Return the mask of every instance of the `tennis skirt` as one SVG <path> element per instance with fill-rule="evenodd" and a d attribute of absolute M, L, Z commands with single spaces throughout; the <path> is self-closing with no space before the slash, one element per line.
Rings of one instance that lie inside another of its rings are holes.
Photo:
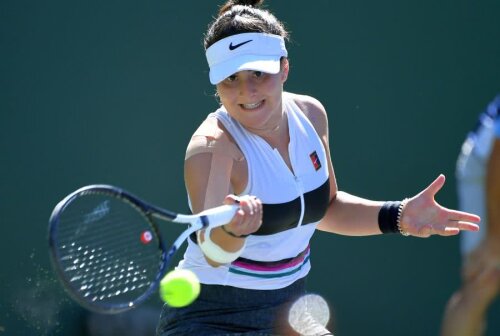
<path fill-rule="evenodd" d="M 164 304 L 157 330 L 157 336 L 184 336 L 188 335 L 205 336 L 234 336 L 243 335 L 247 336 L 294 335 L 299 335 L 291 329 L 288 322 L 288 311 L 292 304 L 301 296 L 305 294 L 305 278 L 298 280 L 289 286 L 282 289 L 272 290 L 251 290 L 219 285 L 202 285 L 199 297 L 190 306 L 179 308 L 173 308 Z"/>

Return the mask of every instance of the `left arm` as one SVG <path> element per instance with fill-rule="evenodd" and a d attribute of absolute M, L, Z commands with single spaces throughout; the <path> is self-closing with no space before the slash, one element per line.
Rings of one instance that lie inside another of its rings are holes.
<path fill-rule="evenodd" d="M 338 190 L 329 148 L 328 121 L 326 111 L 320 102 L 313 98 L 306 96 L 296 96 L 295 99 L 297 103 L 308 117 L 321 138 L 327 154 L 327 163 L 330 174 L 330 203 L 325 216 L 318 225 L 318 229 L 343 235 L 362 236 L 381 234 L 378 223 L 378 214 L 384 202 L 365 199 Z M 446 178 L 442 174 L 421 192 L 408 200 L 403 210 L 400 225 L 401 229 L 413 236 L 426 237 L 435 234 L 446 236 L 458 234 L 462 230 L 479 231 L 477 223 L 481 220 L 478 216 L 464 212 L 448 209 L 440 205 L 435 201 L 434 197 L 444 184 Z"/>

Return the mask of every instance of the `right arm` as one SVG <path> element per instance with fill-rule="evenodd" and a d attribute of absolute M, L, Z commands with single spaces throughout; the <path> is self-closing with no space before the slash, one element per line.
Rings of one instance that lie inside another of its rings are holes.
<path fill-rule="evenodd" d="M 242 159 L 242 154 L 219 124 L 216 119 L 212 118 L 206 120 L 193 136 L 188 147 L 184 168 L 185 183 L 190 200 L 193 213 L 197 213 L 209 208 L 222 205 L 239 203 L 240 208 L 230 222 L 225 225 L 225 229 L 237 236 L 246 235 L 254 232 L 260 227 L 262 216 L 262 205 L 259 200 L 251 196 L 237 197 L 232 194 L 235 188 L 231 181 L 234 174 L 235 161 Z M 219 226 L 211 230 L 210 239 L 223 250 L 232 253 L 239 251 L 244 246 L 245 238 L 236 238 L 226 232 Z M 221 265 L 205 256 L 208 263 L 214 267 Z M 200 236 L 199 244 L 204 242 L 204 230 Z"/>

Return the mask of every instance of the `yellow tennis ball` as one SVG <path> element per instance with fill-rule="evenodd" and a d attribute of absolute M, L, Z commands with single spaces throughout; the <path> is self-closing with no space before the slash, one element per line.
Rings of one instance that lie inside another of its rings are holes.
<path fill-rule="evenodd" d="M 183 307 L 192 303 L 198 296 L 200 292 L 200 284 L 198 278 L 192 271 L 185 269 L 177 269 L 168 273 L 161 281 L 159 290 L 161 299 L 171 307 Z"/>

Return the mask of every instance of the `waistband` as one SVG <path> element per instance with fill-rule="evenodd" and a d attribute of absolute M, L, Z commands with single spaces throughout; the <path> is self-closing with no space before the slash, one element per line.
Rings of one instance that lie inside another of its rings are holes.
<path fill-rule="evenodd" d="M 268 290 L 247 289 L 221 285 L 210 285 L 202 284 L 199 299 L 217 303 L 228 304 L 234 307 L 251 305 L 252 306 L 260 305 L 279 304 L 293 300 L 304 294 L 306 290 L 306 279 L 305 277 L 295 281 L 295 282 L 288 286 L 280 289 Z"/>

